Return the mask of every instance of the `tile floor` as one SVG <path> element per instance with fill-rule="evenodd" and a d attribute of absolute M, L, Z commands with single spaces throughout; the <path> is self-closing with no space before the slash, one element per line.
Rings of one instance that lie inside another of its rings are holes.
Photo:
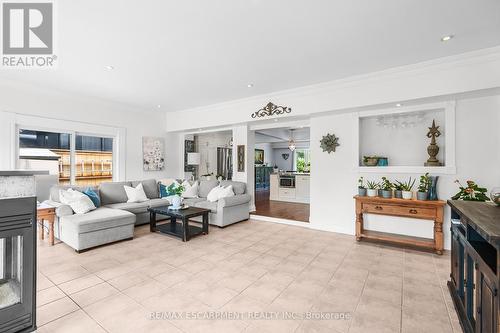
<path fill-rule="evenodd" d="M 117 243 L 78 254 L 62 243 L 49 247 L 44 241 L 38 245 L 38 283 L 37 314 L 38 332 L 117 332 L 421 332 L 457 332 L 462 331 L 445 284 L 449 274 L 449 255 L 440 256 L 363 242 L 358 243 L 350 236 L 258 221 L 247 221 L 221 229 L 211 226 L 209 236 L 197 237 L 186 243 L 163 235 L 149 233 L 148 225 L 136 228 L 134 240 Z M 216 320 L 217 316 L 225 316 L 225 320 Z"/>

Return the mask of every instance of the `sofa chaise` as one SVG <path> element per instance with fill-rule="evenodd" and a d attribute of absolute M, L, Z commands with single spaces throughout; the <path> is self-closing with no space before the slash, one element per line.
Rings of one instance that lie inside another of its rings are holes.
<path fill-rule="evenodd" d="M 50 198 L 47 203 L 56 207 L 55 236 L 78 252 L 87 249 L 101 245 L 133 238 L 134 226 L 149 223 L 149 217 L 148 208 L 166 206 L 170 204 L 165 198 L 160 198 L 159 187 L 159 182 L 154 179 L 149 180 L 102 183 L 99 187 L 93 188 L 99 195 L 101 203 L 100 207 L 85 214 L 74 214 L 70 206 L 60 203 L 59 191 L 71 188 L 82 191 L 87 187 L 60 185 L 53 186 L 50 191 Z M 183 199 L 186 204 L 196 207 L 210 209 L 209 223 L 221 227 L 244 220 L 249 219 L 249 203 L 252 197 L 246 193 L 246 184 L 241 182 L 225 181 L 220 182 L 224 186 L 232 185 L 235 196 L 221 199 L 216 202 L 209 202 L 206 198 L 211 189 L 219 185 L 219 181 L 200 181 L 199 185 L 198 198 Z M 135 187 L 141 182 L 148 200 L 143 202 L 135 203 L 128 203 L 124 185 Z"/>

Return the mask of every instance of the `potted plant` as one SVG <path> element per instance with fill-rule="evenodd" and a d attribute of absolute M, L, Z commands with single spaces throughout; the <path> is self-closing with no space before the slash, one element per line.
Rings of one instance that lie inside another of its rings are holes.
<path fill-rule="evenodd" d="M 420 200 L 427 200 L 428 196 L 428 192 L 430 184 L 430 180 L 429 175 L 428 173 L 423 174 L 425 175 L 420 176 L 420 180 L 417 193 L 417 199 Z"/>
<path fill-rule="evenodd" d="M 376 156 L 363 156 L 363 162 L 365 166 L 376 166 L 378 162 L 378 157 Z"/>
<path fill-rule="evenodd" d="M 394 197 L 400 199 L 402 198 L 402 187 L 403 185 L 400 181 L 396 180 L 395 181 L 393 184 L 394 188 Z"/>
<path fill-rule="evenodd" d="M 182 197 L 181 196 L 185 189 L 184 186 L 180 185 L 172 189 L 172 191 L 174 194 L 169 200 L 171 203 L 173 209 L 179 209 L 181 206 L 182 201 Z"/>
<path fill-rule="evenodd" d="M 364 178 L 361 176 L 358 180 L 358 192 L 359 196 L 366 196 L 367 190 L 365 186 L 364 185 Z"/>
<path fill-rule="evenodd" d="M 412 192 L 416 179 L 411 179 L 413 178 L 409 177 L 408 181 L 402 183 L 398 183 L 401 185 L 402 194 L 402 198 L 407 200 L 412 199 L 413 195 L 413 192 Z"/>
<path fill-rule="evenodd" d="M 465 183 L 467 183 L 467 187 L 462 186 L 462 185 L 458 180 L 454 180 L 459 186 L 460 191 L 452 197 L 452 200 L 478 201 L 482 202 L 489 201 L 488 196 L 484 193 L 488 192 L 486 188 L 479 187 L 474 181 L 469 180 Z"/>
<path fill-rule="evenodd" d="M 373 181 L 367 181 L 367 195 L 370 197 L 375 197 L 378 195 L 378 191 L 379 185 L 377 182 Z"/>
<path fill-rule="evenodd" d="M 382 191 L 382 197 L 385 198 L 392 198 L 392 193 L 393 185 L 386 177 L 382 177 L 381 187 Z"/>

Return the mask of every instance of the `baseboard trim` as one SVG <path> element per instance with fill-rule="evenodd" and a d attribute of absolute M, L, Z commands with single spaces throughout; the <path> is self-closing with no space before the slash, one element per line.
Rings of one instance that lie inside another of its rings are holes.
<path fill-rule="evenodd" d="M 311 227 L 309 222 L 304 222 L 293 220 L 278 218 L 260 215 L 255 214 L 251 214 L 249 219 L 254 219 L 256 220 L 268 222 L 285 224 L 290 225 L 308 228 L 312 228 Z"/>

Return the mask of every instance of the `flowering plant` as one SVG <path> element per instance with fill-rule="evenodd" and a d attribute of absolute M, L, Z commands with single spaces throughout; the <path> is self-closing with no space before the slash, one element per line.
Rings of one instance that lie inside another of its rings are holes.
<path fill-rule="evenodd" d="M 479 187 L 474 181 L 469 180 L 466 182 L 468 186 L 464 187 L 458 180 L 454 180 L 459 186 L 460 191 L 452 197 L 452 200 L 478 201 L 484 202 L 489 200 L 488 196 L 484 193 L 488 192 L 486 188 Z"/>

